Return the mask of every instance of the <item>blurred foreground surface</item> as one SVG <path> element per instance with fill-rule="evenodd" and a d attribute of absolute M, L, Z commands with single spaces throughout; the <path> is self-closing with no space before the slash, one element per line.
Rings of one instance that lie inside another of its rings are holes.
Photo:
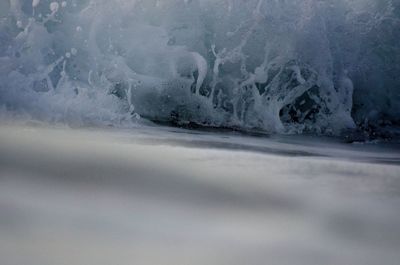
<path fill-rule="evenodd" d="M 145 128 L 122 131 L 77 130 L 36 126 L 1 125 L 0 130 L 0 257 L 2 265 L 60 265 L 83 264 L 87 265 L 168 264 L 237 265 L 250 264 L 327 264 L 337 265 L 400 264 L 400 151 L 392 146 L 335 143 L 331 141 L 302 137 L 250 137 L 226 133 L 220 134 L 165 128 Z"/>

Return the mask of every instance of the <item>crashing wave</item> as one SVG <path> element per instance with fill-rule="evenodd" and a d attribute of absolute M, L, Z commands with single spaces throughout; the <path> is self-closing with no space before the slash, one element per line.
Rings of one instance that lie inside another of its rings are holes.
<path fill-rule="evenodd" d="M 288 133 L 310 132 L 335 134 L 365 123 L 396 123 L 400 114 L 399 75 L 400 50 L 397 40 L 400 36 L 400 3 L 388 0 L 297 0 L 287 1 L 265 0 L 111 0 L 69 0 L 65 1 L 29 0 L 9 0 L 2 3 L 0 15 L 0 104 L 4 112 L 27 115 L 49 121 L 85 124 L 107 124 L 118 125 L 136 122 L 139 118 L 183 124 L 192 123 L 207 126 L 259 129 L 269 132 Z"/>

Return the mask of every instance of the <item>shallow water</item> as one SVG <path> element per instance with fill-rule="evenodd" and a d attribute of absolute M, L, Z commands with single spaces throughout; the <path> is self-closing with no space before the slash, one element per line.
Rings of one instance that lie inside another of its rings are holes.
<path fill-rule="evenodd" d="M 24 264 L 34 265 L 75 264 L 261 264 L 397 264 L 400 259 L 400 151 L 395 144 L 344 144 L 332 139 L 281 136 L 255 137 L 232 133 L 193 131 L 164 127 L 141 127 L 124 131 L 111 129 L 78 129 L 9 124 L 0 126 L 0 262 L 5 265 Z"/>

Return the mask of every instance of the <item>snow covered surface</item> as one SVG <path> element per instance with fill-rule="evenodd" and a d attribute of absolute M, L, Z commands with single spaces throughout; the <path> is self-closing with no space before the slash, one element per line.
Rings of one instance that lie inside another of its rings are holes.
<path fill-rule="evenodd" d="M 244 264 L 301 265 L 311 264 L 396 265 L 400 259 L 400 150 L 397 145 L 388 143 L 346 144 L 327 138 L 275 136 L 250 136 L 226 132 L 191 131 L 164 127 L 142 127 L 125 130 L 49 128 L 39 124 L 21 125 L 9 124 L 0 125 L 0 256 L 2 265 L 26 264 L 33 265 L 83 264 L 87 265 L 132 264 L 215 264 L 240 265 Z"/>

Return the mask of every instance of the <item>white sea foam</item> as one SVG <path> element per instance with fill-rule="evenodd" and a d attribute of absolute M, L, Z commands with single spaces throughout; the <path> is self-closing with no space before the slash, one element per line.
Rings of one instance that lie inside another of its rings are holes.
<path fill-rule="evenodd" d="M 0 103 L 10 113 L 27 113 L 36 118 L 59 121 L 76 120 L 118 125 L 123 121 L 135 122 L 138 115 L 148 119 L 184 123 L 192 122 L 203 125 L 261 129 L 271 132 L 296 132 L 339 133 L 342 129 L 355 128 L 355 122 L 386 120 L 394 121 L 399 117 L 398 74 L 400 48 L 392 39 L 399 35 L 399 6 L 393 1 L 358 0 L 324 1 L 227 0 L 217 1 L 208 0 L 132 1 L 123 0 L 101 1 L 95 0 L 54 2 L 33 0 L 27 5 L 24 0 L 9 0 L 3 8 L 6 12 L 0 23 L 0 59 L 2 63 L 0 70 Z"/>

